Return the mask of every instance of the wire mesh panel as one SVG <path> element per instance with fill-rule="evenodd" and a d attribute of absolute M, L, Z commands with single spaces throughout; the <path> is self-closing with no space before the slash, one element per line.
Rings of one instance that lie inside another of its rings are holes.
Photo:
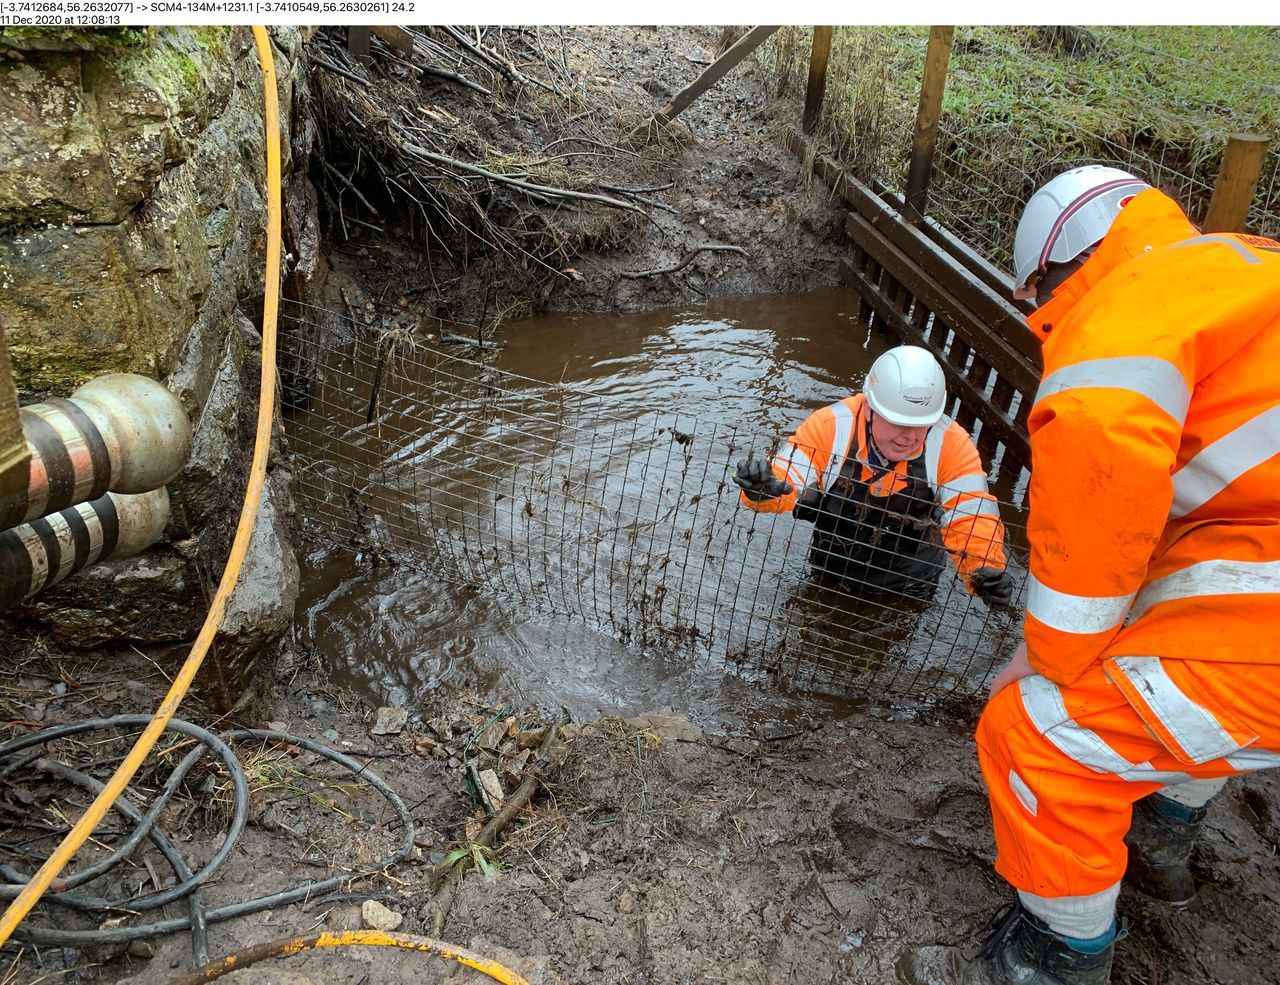
<path fill-rule="evenodd" d="M 877 502 L 808 502 L 807 510 L 770 514 L 745 508 L 732 477 L 738 459 L 769 455 L 781 445 L 781 435 L 760 435 L 668 410 L 648 410 L 565 386 L 529 379 L 419 343 L 398 333 L 364 333 L 336 314 L 301 309 L 289 317 L 287 430 L 297 478 L 298 505 L 308 533 L 349 551 L 421 568 L 547 613 L 568 617 L 640 648 L 684 651 L 779 675 L 791 684 L 845 694 L 933 696 L 977 690 L 993 663 L 1008 656 L 1019 636 L 1013 616 L 976 600 L 955 570 L 993 549 L 989 542 L 962 543 L 944 534 L 943 511 L 928 487 L 903 489 L 887 510 Z M 1004 552 L 1019 584 L 1025 567 L 1018 513 L 1005 503 L 995 550 Z"/>

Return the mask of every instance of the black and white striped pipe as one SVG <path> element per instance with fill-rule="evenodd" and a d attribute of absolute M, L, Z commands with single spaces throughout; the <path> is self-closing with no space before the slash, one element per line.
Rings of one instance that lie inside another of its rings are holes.
<path fill-rule="evenodd" d="M 161 538 L 169 518 L 168 490 L 161 488 L 137 495 L 109 493 L 99 498 L 0 532 L 0 612 L 46 589 L 88 566 L 109 557 L 128 557 L 139 553 Z"/>
<path fill-rule="evenodd" d="M 180 402 L 161 383 L 137 374 L 110 374 L 88 382 L 66 399 L 55 399 L 21 408 L 20 417 L 31 458 L 25 497 L 15 493 L 0 502 L 0 530 L 88 501 L 100 499 L 107 491 L 136 494 L 162 487 L 182 470 L 191 451 L 192 429 Z"/>

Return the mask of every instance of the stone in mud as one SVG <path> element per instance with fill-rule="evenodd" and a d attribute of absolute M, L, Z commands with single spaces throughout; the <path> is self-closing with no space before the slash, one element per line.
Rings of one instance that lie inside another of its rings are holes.
<path fill-rule="evenodd" d="M 496 753 L 507 733 L 506 725 L 502 722 L 496 722 L 487 727 L 476 743 L 477 747 L 489 752 Z"/>
<path fill-rule="evenodd" d="M 372 735 L 396 735 L 402 731 L 408 720 L 408 713 L 404 709 L 384 706 L 377 709 L 374 723 L 370 730 Z"/>
<path fill-rule="evenodd" d="M 439 748 L 438 742 L 426 736 L 419 736 L 414 739 L 414 750 L 415 754 L 421 757 L 428 757 Z"/>
<path fill-rule="evenodd" d="M 162 545 L 135 558 L 111 559 L 93 566 L 42 593 L 12 612 L 16 618 L 45 625 L 54 641 L 73 648 L 89 648 L 112 642 L 131 642 L 145 646 L 185 641 L 192 633 L 192 613 L 205 605 L 198 585 L 192 581 L 190 564 L 178 553 Z"/>
<path fill-rule="evenodd" d="M 361 915 L 363 923 L 367 928 L 387 932 L 395 931 L 401 926 L 404 920 L 403 914 L 391 910 L 381 903 L 375 900 L 365 900 L 361 907 Z"/>
<path fill-rule="evenodd" d="M 510 785 L 515 786 L 522 782 L 525 769 L 533 754 L 531 750 L 526 749 L 519 752 L 509 759 L 504 760 L 503 766 L 505 777 Z"/>
<path fill-rule="evenodd" d="M 624 722 L 629 728 L 653 735 L 665 741 L 677 741 L 698 742 L 703 740 L 704 734 L 685 717 L 677 714 L 662 712 L 655 712 L 627 719 Z"/>
<path fill-rule="evenodd" d="M 235 699 L 248 685 L 260 656 L 278 640 L 290 623 L 299 587 L 299 569 L 291 544 L 286 518 L 288 514 L 288 476 L 281 469 L 268 474 L 257 519 L 245 562 L 221 623 L 217 656 L 224 702 Z"/>
<path fill-rule="evenodd" d="M 535 749 L 540 746 L 546 737 L 546 727 L 518 732 L 515 738 L 517 746 L 520 750 L 528 750 Z"/>
<path fill-rule="evenodd" d="M 477 778 L 479 791 L 489 813 L 495 813 L 503 808 L 505 803 L 506 795 L 495 770 L 489 769 L 478 771 Z"/>

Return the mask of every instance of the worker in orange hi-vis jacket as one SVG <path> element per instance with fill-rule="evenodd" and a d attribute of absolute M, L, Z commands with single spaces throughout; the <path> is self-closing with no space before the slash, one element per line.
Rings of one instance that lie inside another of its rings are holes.
<path fill-rule="evenodd" d="M 945 377 L 933 355 L 921 347 L 901 346 L 880 355 L 867 375 L 862 392 L 814 412 L 769 462 L 753 456 L 738 462 L 734 476 L 744 505 L 759 512 L 790 513 L 815 525 L 809 559 L 815 569 L 854 589 L 924 598 L 931 597 L 948 553 L 965 584 L 992 607 L 1009 606 L 1014 590 L 1003 550 L 1004 528 L 976 448 L 963 428 L 943 415 L 946 398 Z"/>
<path fill-rule="evenodd" d="M 1023 646 L 996 679 L 977 730 L 978 752 L 992 807 L 999 873 L 1018 891 L 976 959 L 967 962 L 955 948 L 921 948 L 911 958 L 917 982 L 1095 985 L 1109 981 L 1117 925 L 1113 911 L 1123 876 L 1148 895 L 1179 906 L 1196 892 L 1187 861 L 1211 799 L 1231 775 L 1280 765 L 1280 448 L 1280 242 L 1245 234 L 1200 234 L 1173 200 L 1125 171 L 1092 165 L 1058 175 L 1030 198 L 1015 235 L 1016 283 L 1039 304 L 1028 323 L 1043 340 L 1044 376 L 1028 421 L 1033 463 L 1029 489 L 1031 561 Z"/>

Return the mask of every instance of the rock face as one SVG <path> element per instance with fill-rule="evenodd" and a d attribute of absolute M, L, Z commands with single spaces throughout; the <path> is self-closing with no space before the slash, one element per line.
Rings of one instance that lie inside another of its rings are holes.
<path fill-rule="evenodd" d="M 226 559 L 247 473 L 257 399 L 266 214 L 262 84 L 252 35 L 247 27 L 170 27 L 102 30 L 0 28 L 0 311 L 21 402 L 69 394 L 78 384 L 104 373 L 129 370 L 164 380 L 182 401 L 196 432 L 187 470 L 169 487 L 175 512 L 166 543 L 135 559 L 103 564 L 37 598 L 18 616 L 41 621 L 65 645 L 178 642 L 193 638 Z M 299 577 L 288 533 L 291 514 L 288 473 L 271 473 L 248 560 L 217 646 L 225 695 L 246 686 L 256 656 L 283 632 L 291 617 Z M 297 258 L 290 275 L 303 282 L 315 267 L 315 196 L 304 173 L 314 127 L 294 116 L 306 83 L 297 28 L 271 28 L 279 89 L 286 188 L 286 248 Z"/>

